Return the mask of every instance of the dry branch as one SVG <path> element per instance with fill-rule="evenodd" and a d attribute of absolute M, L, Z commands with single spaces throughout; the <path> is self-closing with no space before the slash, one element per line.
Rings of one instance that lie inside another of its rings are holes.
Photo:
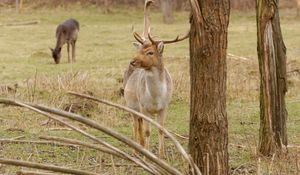
<path fill-rule="evenodd" d="M 287 74 L 296 73 L 300 73 L 300 67 L 299 69 L 295 69 L 293 70 L 287 71 Z"/>
<path fill-rule="evenodd" d="M 41 139 L 47 140 L 51 140 L 55 141 L 62 142 L 74 145 L 84 146 L 90 148 L 109 154 L 119 157 L 123 159 L 130 160 L 126 157 L 125 157 L 117 152 L 110 149 L 105 148 L 92 144 L 84 142 L 78 141 L 78 140 L 63 138 L 57 137 L 43 136 L 38 137 Z"/>
<path fill-rule="evenodd" d="M 41 164 L 30 162 L 17 160 L 7 159 L 0 158 L 0 163 L 3 164 L 17 166 L 27 167 L 31 168 L 47 170 L 57 172 L 73 174 L 78 175 L 97 175 L 97 174 L 90 172 L 79 170 L 72 169 L 68 168 L 55 166 L 51 165 Z"/>
<path fill-rule="evenodd" d="M 129 146 L 133 148 L 155 163 L 160 167 L 164 169 L 170 173 L 175 175 L 179 175 L 183 174 L 181 173 L 176 169 L 168 164 L 164 161 L 160 159 L 152 153 L 144 148 L 140 145 L 128 138 L 111 129 L 99 124 L 94 121 L 87 118 L 85 118 L 77 114 L 67 112 L 56 109 L 50 108 L 44 106 L 31 104 L 30 106 L 46 112 L 47 112 L 67 118 L 73 120 L 83 123 L 93 128 L 101 131 L 113 137 Z M 149 167 L 142 166 L 143 168 L 147 168 L 152 174 L 154 170 L 149 170 Z M 48 116 L 47 114 L 41 113 L 41 111 L 39 112 L 42 114 Z M 20 105 L 20 102 L 15 103 Z M 150 121 L 154 122 L 151 118 Z M 164 129 L 160 126 L 164 131 L 166 129 Z M 78 129 L 76 128 L 71 128 L 74 129 Z M 15 101 L 11 101 L 9 102 L 13 102 Z M 24 104 L 22 106 L 26 107 L 24 105 Z M 143 116 L 147 118 L 149 117 Z M 108 143 L 104 143 L 102 144 L 106 144 Z M 37 112 L 39 111 L 34 110 Z M 159 125 L 158 123 L 155 124 Z M 168 136 L 171 135 L 170 133 Z M 140 115 L 140 113 L 137 114 Z M 1 98 L 0 101 L 1 103 Z M 127 157 L 130 158 L 132 157 Z"/>
<path fill-rule="evenodd" d="M 171 132 L 171 133 L 179 138 L 186 140 L 189 140 L 189 137 L 184 136 L 174 132 L 169 131 Z"/>
<path fill-rule="evenodd" d="M 0 103 L 1 103 L 18 106 L 27 108 L 41 114 L 59 122 L 69 127 L 87 137 L 119 153 L 133 162 L 140 166 L 147 171 L 152 174 L 158 174 L 157 171 L 152 168 L 154 166 L 147 162 L 142 163 L 141 161 L 136 158 L 133 157 L 113 146 L 99 139 L 92 135 L 91 135 L 84 131 L 64 121 L 57 117 L 51 115 L 47 113 L 47 112 L 51 113 L 77 121 L 81 122 L 93 127 L 94 125 L 99 126 L 95 122 L 89 119 L 85 119 L 85 118 L 79 115 L 59 110 L 39 105 L 27 104 L 26 104 L 12 100 L 6 99 L 1 99 L 0 97 Z M 119 140 L 121 138 L 118 138 L 120 134 L 117 133 L 118 134 L 110 135 Z M 122 139 L 121 141 L 125 139 L 127 141 L 132 142 L 132 141 L 128 139 L 121 135 Z M 104 127 L 105 128 L 104 132 L 108 134 L 107 132 L 113 130 L 108 129 Z M 158 162 L 163 162 L 154 156 Z M 166 166 L 162 165 L 158 164 L 159 167 L 160 165 L 163 169 Z M 171 169 L 175 169 L 169 165 L 166 165 Z M 103 129 L 102 125 L 100 128 Z M 141 149 L 140 147 L 136 149 Z M 85 122 L 88 121 L 87 123 Z M 114 134 L 115 132 L 113 131 Z"/>
<path fill-rule="evenodd" d="M 31 25 L 35 25 L 40 23 L 40 21 L 29 21 L 25 22 L 22 22 L 14 23 L 0 24 L 0 26 L 20 26 Z"/>
<path fill-rule="evenodd" d="M 57 142 L 45 141 L 41 141 L 25 140 L 20 140 L 4 139 L 0 139 L 0 144 L 6 144 L 10 143 L 19 144 L 37 144 L 48 145 L 63 146 L 68 146 L 77 147 L 77 145 L 71 144 L 64 144 Z"/>
<path fill-rule="evenodd" d="M 228 52 L 227 56 L 232 57 L 232 58 L 246 61 L 250 59 L 248 58 L 239 56 L 229 53 Z"/>
<path fill-rule="evenodd" d="M 16 174 L 17 175 L 56 175 L 58 174 L 50 173 L 43 172 L 33 171 L 29 171 L 19 170 L 21 171 L 17 171 Z"/>
<path fill-rule="evenodd" d="M 145 115 L 141 113 L 124 106 L 107 101 L 106 100 L 98 99 L 94 97 L 69 91 L 68 93 L 72 95 L 88 99 L 101 103 L 117 108 L 128 112 L 140 117 L 145 120 L 149 122 L 155 126 L 161 131 L 168 137 L 169 137 L 182 155 L 189 164 L 193 168 L 196 173 L 200 175 L 201 173 L 198 167 L 193 163 L 191 159 L 182 146 L 169 131 L 168 131 L 158 123 Z M 143 154 L 145 155 L 144 152 Z"/>

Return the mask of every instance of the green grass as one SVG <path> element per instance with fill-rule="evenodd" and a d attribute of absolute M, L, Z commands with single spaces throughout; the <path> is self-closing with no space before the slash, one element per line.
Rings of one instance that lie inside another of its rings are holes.
<path fill-rule="evenodd" d="M 20 99 L 26 101 L 32 101 L 63 109 L 73 103 L 74 110 L 106 126 L 113 128 L 129 137 L 132 137 L 132 118 L 127 114 L 102 105 L 96 105 L 85 101 L 85 109 L 81 99 L 72 98 L 65 94 L 65 90 L 73 90 L 81 92 L 91 92 L 96 96 L 124 104 L 124 100 L 119 95 L 119 89 L 122 85 L 120 80 L 128 63 L 135 54 L 135 50 L 131 43 L 135 41 L 132 35 L 132 24 L 137 32 L 141 32 L 142 24 L 142 12 L 131 9 L 115 9 L 113 14 L 105 15 L 95 8 L 74 6 L 74 9 L 49 9 L 45 8 L 37 10 L 27 9 L 21 14 L 17 15 L 10 11 L 0 11 L 0 23 L 5 24 L 18 21 L 39 20 L 39 25 L 19 26 L 0 26 L 0 86 L 18 87 L 16 92 L 1 90 L 0 97 L 8 97 Z M 245 61 L 228 58 L 228 98 L 227 109 L 229 125 L 229 140 L 230 166 L 234 168 L 245 163 L 246 169 L 256 164 L 257 159 L 254 148 L 258 141 L 259 117 L 259 105 L 258 100 L 259 90 L 258 71 L 256 47 L 256 30 L 255 13 L 231 12 L 228 39 L 228 52 L 249 59 Z M 174 93 L 166 121 L 166 127 L 171 131 L 186 136 L 189 132 L 189 72 L 188 61 L 189 51 L 188 40 L 175 44 L 166 46 L 164 53 L 166 64 L 173 78 L 174 84 Z M 0 157 L 13 158 L 83 168 L 98 164 L 102 161 L 106 163 L 110 163 L 110 157 L 88 150 L 74 150 L 69 148 L 59 147 L 6 144 L 0 146 Z M 50 128 L 64 127 L 54 122 L 44 126 L 40 125 L 46 120 L 46 118 L 23 109 L 1 106 L 0 111 L 0 138 L 13 138 L 21 135 L 28 139 L 36 139 L 41 135 L 48 135 L 87 140 L 72 131 L 51 131 Z M 70 17 L 76 18 L 80 23 L 80 31 L 77 46 L 77 63 L 67 65 L 66 48 L 63 48 L 63 54 L 61 64 L 55 65 L 50 53 L 49 47 L 55 47 L 55 29 L 58 24 Z M 291 70 L 300 66 L 300 31 L 299 19 L 294 18 L 292 12 L 283 10 L 281 24 L 284 38 L 288 51 L 288 69 Z M 300 116 L 299 75 L 290 75 L 289 79 L 290 87 L 287 95 L 288 125 L 289 144 L 299 146 L 300 142 L 299 114 Z M 152 29 L 152 34 L 158 38 L 172 39 L 179 34 L 185 34 L 189 28 L 189 12 L 176 12 L 175 17 L 175 23 L 171 25 L 162 24 L 161 14 L 154 11 L 151 15 Z M 77 124 L 80 127 L 118 146 L 124 147 L 117 142 L 96 131 Z M 153 129 L 151 150 L 157 153 L 157 130 Z M 13 167 L 0 168 L 0 173 L 16 171 Z M 167 139 L 169 155 L 174 152 L 174 148 Z M 133 171 L 123 168 L 116 169 L 119 174 Z M 180 159 L 168 160 L 173 164 L 180 167 Z M 23 131 L 10 131 L 11 128 L 21 128 Z M 107 167 L 98 171 L 114 171 Z M 180 140 L 181 143 L 187 146 L 187 140 Z M 247 147 L 241 149 L 239 145 Z M 298 152 L 292 149 L 291 153 Z"/>

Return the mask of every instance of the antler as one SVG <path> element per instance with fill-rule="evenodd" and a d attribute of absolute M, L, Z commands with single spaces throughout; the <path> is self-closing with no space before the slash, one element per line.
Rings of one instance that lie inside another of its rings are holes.
<path fill-rule="evenodd" d="M 185 40 L 185 39 L 189 38 L 190 34 L 190 33 L 189 31 L 186 35 L 180 38 L 179 39 L 179 35 L 173 40 L 165 41 L 161 41 L 165 44 L 169 44 L 174 43 Z"/>
<path fill-rule="evenodd" d="M 150 34 L 150 31 L 148 34 L 148 37 L 152 44 L 153 43 L 154 44 L 159 42 L 163 42 L 165 44 L 169 44 L 174 43 L 185 40 L 185 39 L 189 38 L 190 34 L 190 32 L 189 32 L 184 36 L 180 38 L 179 37 L 178 35 L 175 39 L 167 41 L 161 40 L 163 41 L 157 41 L 153 40 L 153 39 Z"/>
<path fill-rule="evenodd" d="M 133 35 L 134 37 L 139 43 L 144 44 L 144 42 L 148 39 L 150 40 L 152 44 L 158 43 L 159 41 L 158 41 L 153 40 L 153 39 L 150 34 L 150 30 L 149 13 L 149 6 L 155 1 L 151 0 L 145 0 L 144 11 L 144 27 L 142 36 L 137 33 L 138 32 L 133 31 Z M 177 36 L 174 40 L 164 41 L 160 41 L 161 42 L 163 42 L 165 44 L 175 43 L 183 40 L 189 37 L 190 33 L 189 31 L 184 37 L 179 38 L 179 36 Z"/>
<path fill-rule="evenodd" d="M 149 7 L 153 2 L 153 0 L 145 0 L 144 11 L 144 27 L 143 31 L 142 36 L 138 34 L 138 33 L 134 31 L 134 27 L 133 30 L 133 35 L 136 40 L 140 43 L 143 44 L 146 40 L 148 38 L 145 38 L 149 35 L 150 31 L 149 13 Z"/>
<path fill-rule="evenodd" d="M 143 44 L 145 40 L 136 32 L 133 32 L 133 35 L 136 40 L 140 43 Z"/>
<path fill-rule="evenodd" d="M 151 0 L 145 0 L 144 11 L 144 27 L 142 37 L 143 38 L 146 40 L 146 38 L 148 35 L 150 26 L 149 15 L 149 9 L 150 5 L 155 1 Z"/>

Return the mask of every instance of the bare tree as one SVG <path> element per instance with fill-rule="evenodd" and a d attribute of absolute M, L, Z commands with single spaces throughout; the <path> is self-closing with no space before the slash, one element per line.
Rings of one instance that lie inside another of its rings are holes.
<path fill-rule="evenodd" d="M 173 11 L 173 3 L 172 5 L 173 1 L 171 0 L 162 0 L 160 1 L 161 3 L 161 7 L 163 15 L 163 22 L 167 24 L 170 24 L 174 22 Z"/>
<path fill-rule="evenodd" d="M 226 109 L 226 62 L 227 40 L 227 35 L 230 11 L 230 5 L 229 0 L 190 0 L 192 8 L 190 39 L 190 65 L 191 87 L 190 135 L 189 144 L 189 150 L 191 155 L 203 174 L 208 175 L 228 175 L 228 125 Z"/>
<path fill-rule="evenodd" d="M 286 66 L 286 48 L 282 36 L 279 17 L 278 6 L 279 0 L 257 0 L 257 29 L 258 45 L 257 49 L 259 62 L 260 76 L 261 80 L 260 89 L 260 127 L 259 150 L 263 155 L 269 156 L 282 149 L 282 145 L 287 145 L 287 138 L 286 125 L 287 115 L 285 103 L 285 95 L 287 91 Z"/>

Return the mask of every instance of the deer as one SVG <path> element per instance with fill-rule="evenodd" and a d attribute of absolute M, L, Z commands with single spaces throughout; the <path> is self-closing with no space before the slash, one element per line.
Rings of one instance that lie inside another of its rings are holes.
<path fill-rule="evenodd" d="M 79 30 L 79 23 L 77 20 L 73 19 L 68 19 L 61 24 L 60 23 L 56 29 L 56 38 L 57 40 L 55 48 L 50 48 L 51 52 L 52 52 L 52 56 L 56 64 L 58 64 L 60 63 L 61 55 L 61 50 L 64 44 L 67 43 L 68 61 L 68 63 L 72 63 L 71 62 L 69 50 L 70 44 L 72 48 L 72 62 L 75 62 L 75 45 L 76 43 Z"/>
<path fill-rule="evenodd" d="M 164 45 L 181 41 L 189 37 L 189 33 L 180 39 L 178 35 L 174 40 L 166 41 L 157 41 L 152 38 L 150 34 L 149 7 L 153 2 L 152 0 L 145 0 L 144 11 L 144 29 L 141 37 L 137 32 L 133 32 L 133 35 L 137 42 L 133 43 L 137 50 L 136 56 L 130 61 L 129 65 L 124 74 L 123 79 L 124 96 L 126 104 L 129 108 L 142 113 L 147 116 L 153 118 L 157 116 L 158 123 L 162 126 L 164 126 L 165 119 L 168 106 L 171 100 L 172 92 L 172 80 L 170 74 L 164 65 L 163 58 Z M 134 140 L 137 142 L 148 150 L 150 145 L 150 136 L 151 128 L 150 124 L 137 116 L 133 116 Z M 164 136 L 161 130 L 159 133 L 159 158 L 165 158 L 164 143 Z"/>

